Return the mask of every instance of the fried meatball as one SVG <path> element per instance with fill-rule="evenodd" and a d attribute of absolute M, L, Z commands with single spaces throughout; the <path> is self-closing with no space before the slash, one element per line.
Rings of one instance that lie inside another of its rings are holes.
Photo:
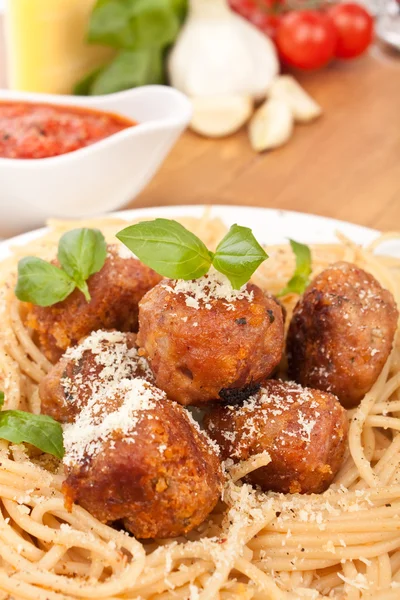
<path fill-rule="evenodd" d="M 265 491 L 288 493 L 321 493 L 329 487 L 341 465 L 345 450 L 348 426 L 346 412 L 334 396 L 325 392 L 304 388 L 294 383 L 269 380 L 257 393 L 239 406 L 223 405 L 213 407 L 205 419 L 205 427 L 209 434 L 219 445 L 223 459 L 231 458 L 236 462 L 246 460 L 263 452 L 268 452 L 271 458 L 271 463 L 252 472 L 246 477 L 249 482 L 258 485 Z"/>
<path fill-rule="evenodd" d="M 164 281 L 148 292 L 139 304 L 139 331 L 137 341 L 141 351 L 147 358 L 154 374 L 156 385 L 167 393 L 170 398 L 184 405 L 197 405 L 214 400 L 244 399 L 254 392 L 279 364 L 282 354 L 284 342 L 283 312 L 276 300 L 251 283 L 238 291 L 233 290 L 226 278 L 220 274 L 212 273 L 194 281 Z"/>
<path fill-rule="evenodd" d="M 382 288 L 373 276 L 352 264 L 340 261 L 320 273 L 309 286 L 295 308 L 287 336 L 287 349 L 289 377 L 303 385 L 331 392 L 337 396 L 345 408 L 355 407 L 376 381 L 391 351 L 398 320 L 398 311 L 392 295 L 388 290 Z"/>
<path fill-rule="evenodd" d="M 122 331 L 137 331 L 138 321 L 138 303 L 145 293 L 160 281 L 161 277 L 149 268 L 133 257 L 121 257 L 117 246 L 108 246 L 108 256 L 102 269 L 87 280 L 91 299 L 88 303 L 83 294 L 77 289 L 63 301 L 48 307 L 44 307 L 28 304 L 25 319 L 25 324 L 33 330 L 39 347 L 51 362 L 55 363 L 67 348 L 76 344 L 92 331 L 99 329 L 116 329 Z"/>
<path fill-rule="evenodd" d="M 104 523 L 121 522 L 136 537 L 141 539 L 176 537 L 184 534 L 201 524 L 217 503 L 222 487 L 223 476 L 219 459 L 209 439 L 201 431 L 184 408 L 166 398 L 165 394 L 143 379 L 125 380 L 108 392 L 109 401 L 96 399 L 84 408 L 74 423 L 65 426 L 64 441 L 66 452 L 64 459 L 67 477 L 62 487 L 68 509 L 75 501 Z M 102 406 L 100 412 L 95 408 L 99 401 Z"/>
<path fill-rule="evenodd" d="M 153 377 L 146 360 L 138 355 L 135 343 L 136 339 L 136 334 L 113 331 L 104 331 L 100 330 L 92 333 L 76 346 L 68 349 L 58 362 L 41 381 L 39 387 L 39 394 L 41 402 L 41 413 L 52 417 L 60 422 L 72 422 L 80 411 L 87 403 L 92 394 L 109 383 L 127 378 L 141 377 L 152 382 Z"/>

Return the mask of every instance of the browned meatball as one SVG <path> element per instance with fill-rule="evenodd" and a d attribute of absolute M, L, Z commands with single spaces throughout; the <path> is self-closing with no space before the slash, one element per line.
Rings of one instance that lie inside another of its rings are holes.
<path fill-rule="evenodd" d="M 88 279 L 88 285 L 91 299 L 88 303 L 83 294 L 77 289 L 63 301 L 46 308 L 28 304 L 25 320 L 27 326 L 34 330 L 38 345 L 51 362 L 56 362 L 67 348 L 76 344 L 92 331 L 99 329 L 116 329 L 122 331 L 137 331 L 138 319 L 138 303 L 145 293 L 160 281 L 161 277 L 149 268 L 133 257 L 120 256 L 117 246 L 108 246 L 108 256 L 102 269 Z"/>
<path fill-rule="evenodd" d="M 373 276 L 352 264 L 343 261 L 328 268 L 315 278 L 295 307 L 287 338 L 287 346 L 289 377 L 301 384 L 331 392 L 337 396 L 346 408 L 356 406 L 373 385 L 384 365 L 391 351 L 398 319 L 398 311 L 392 294 L 380 286 Z"/>
<path fill-rule="evenodd" d="M 125 527 L 138 538 L 158 538 L 175 537 L 186 533 L 203 522 L 217 503 L 222 487 L 222 473 L 219 460 L 210 440 L 198 428 L 185 409 L 167 399 L 161 391 L 142 379 L 125 380 L 108 391 L 108 401 L 99 398 L 84 408 L 74 424 L 66 425 L 64 433 L 66 478 L 63 487 L 67 508 L 75 501 L 101 521 L 107 523 L 122 521 Z M 96 409 L 100 403 L 101 411 Z"/>
<path fill-rule="evenodd" d="M 329 487 L 340 467 L 344 456 L 348 427 L 346 413 L 334 396 L 325 392 L 304 388 L 294 383 L 269 380 L 257 393 L 239 406 L 222 405 L 214 407 L 205 419 L 205 426 L 210 435 L 219 445 L 223 459 L 232 458 L 235 462 L 248 459 L 263 452 L 268 452 L 271 458 L 270 463 L 251 472 L 247 478 L 249 482 L 260 486 L 263 490 L 287 493 L 321 493 Z"/>
<path fill-rule="evenodd" d="M 240 291 L 233 290 L 223 275 L 212 273 L 194 281 L 164 281 L 148 292 L 140 302 L 138 344 L 149 362 L 154 374 L 156 385 L 167 393 L 170 398 L 184 405 L 197 405 L 211 401 L 246 398 L 272 373 L 280 361 L 283 349 L 284 339 L 283 312 L 279 304 L 255 285 L 249 283 Z"/>
<path fill-rule="evenodd" d="M 119 381 L 125 378 L 141 377 L 153 382 L 153 377 L 146 360 L 138 355 L 135 343 L 136 339 L 136 334 L 113 331 L 107 331 L 99 330 L 91 334 L 75 347 L 69 348 L 62 357 L 40 383 L 39 388 L 39 393 L 41 401 L 41 413 L 48 415 L 61 422 L 72 422 L 79 412 L 86 404 L 93 393 L 110 382 Z"/>

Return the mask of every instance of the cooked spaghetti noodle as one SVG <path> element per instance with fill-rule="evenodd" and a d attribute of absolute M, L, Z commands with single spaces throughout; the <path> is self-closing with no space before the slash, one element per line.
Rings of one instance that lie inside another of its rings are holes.
<path fill-rule="evenodd" d="M 349 452 L 334 483 L 326 493 L 312 496 L 263 494 L 240 482 L 239 477 L 269 462 L 269 454 L 263 453 L 235 467 L 226 466 L 228 478 L 222 501 L 201 527 L 184 538 L 143 544 L 126 534 L 101 523 L 76 504 L 70 513 L 65 508 L 61 491 L 62 471 L 58 463 L 30 449 L 0 441 L 0 599 L 53 600 L 85 598 L 108 599 L 186 599 L 190 600 L 263 599 L 335 598 L 388 600 L 400 598 L 400 346 L 396 344 L 381 374 L 358 408 L 350 411 Z M 41 412 L 37 385 L 52 366 L 35 345 L 23 322 L 20 306 L 13 293 L 18 258 L 31 253 L 46 259 L 53 259 L 60 234 L 77 225 L 72 222 L 52 222 L 48 233 L 24 247 L 15 248 L 13 257 L 6 259 L 0 266 L 1 295 L 0 386 L 5 392 L 5 408 Z M 387 233 L 364 250 L 339 235 L 338 244 L 312 246 L 314 275 L 338 259 L 350 261 L 369 271 L 393 293 L 400 306 L 400 260 L 374 254 L 381 241 L 400 236 Z M 295 262 L 287 245 L 268 248 L 270 258 L 257 272 L 254 279 L 257 284 L 273 293 L 281 289 L 293 272 Z M 184 219 L 180 220 L 213 248 L 225 232 L 223 224 L 206 216 L 202 219 Z M 111 218 L 83 224 L 101 228 L 107 240 L 115 243 L 114 235 L 124 223 Z M 297 298 L 292 294 L 282 299 L 290 315 Z"/>

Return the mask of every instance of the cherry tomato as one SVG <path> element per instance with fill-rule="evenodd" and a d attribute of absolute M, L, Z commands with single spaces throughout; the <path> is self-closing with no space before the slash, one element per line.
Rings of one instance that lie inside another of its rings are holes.
<path fill-rule="evenodd" d="M 281 8 L 285 1 L 286 0 L 229 0 L 229 4 L 232 9 L 239 14 L 259 27 L 259 28 L 267 33 L 270 28 L 267 24 L 270 17 L 274 17 L 276 12 Z"/>
<path fill-rule="evenodd" d="M 230 5 L 233 10 L 245 18 L 249 19 L 253 16 L 254 12 L 258 12 L 258 4 L 256 0 L 229 0 Z"/>
<path fill-rule="evenodd" d="M 338 39 L 335 54 L 336 58 L 349 59 L 362 55 L 371 43 L 373 38 L 373 19 L 369 13 L 362 7 L 352 2 L 347 4 L 339 4 L 330 8 L 327 12 L 328 17 L 330 18 L 337 32 Z"/>
<path fill-rule="evenodd" d="M 281 16 L 276 14 L 256 13 L 250 19 L 253 24 L 262 31 L 266 34 L 274 41 L 276 40 L 277 31 L 281 20 Z"/>
<path fill-rule="evenodd" d="M 276 42 L 282 59 L 288 64 L 298 68 L 310 70 L 319 68 L 324 66 L 333 58 L 337 40 L 337 34 L 332 22 L 325 14 L 316 11 L 308 10 L 296 12 L 289 12 L 283 16 L 277 31 Z"/>

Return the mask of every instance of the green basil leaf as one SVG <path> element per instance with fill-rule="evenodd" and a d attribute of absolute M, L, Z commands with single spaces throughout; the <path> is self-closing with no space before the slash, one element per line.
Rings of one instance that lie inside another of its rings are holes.
<path fill-rule="evenodd" d="M 64 454 L 62 426 L 56 421 L 49 416 L 41 415 L 34 415 L 27 412 L 16 410 L 7 410 L 0 413 L 0 438 L 16 444 L 24 442 L 32 445 L 47 453 L 51 454 L 61 459 Z"/>
<path fill-rule="evenodd" d="M 181 24 L 182 23 L 183 23 L 187 15 L 188 7 L 188 0 L 170 0 L 172 8 L 177 16 Z"/>
<path fill-rule="evenodd" d="M 52 305 L 65 299 L 76 287 L 75 283 L 62 269 L 39 258 L 29 256 L 20 260 L 18 264 L 18 279 L 15 291 L 17 298 L 22 301 L 29 302 L 44 307 Z"/>
<path fill-rule="evenodd" d="M 4 392 L 0 391 L 0 406 L 1 408 L 4 404 L 5 396 L 4 397 Z"/>
<path fill-rule="evenodd" d="M 211 265 L 213 255 L 207 249 L 203 242 L 179 223 L 173 220 L 163 219 L 157 219 L 153 221 L 139 223 L 128 227 L 118 233 L 117 238 L 122 242 L 144 263 L 163 276 L 174 279 L 183 279 L 188 280 L 197 278 L 207 273 Z"/>
<path fill-rule="evenodd" d="M 296 258 L 296 266 L 294 274 L 285 287 L 277 296 L 282 296 L 291 293 L 302 294 L 310 282 L 309 277 L 312 270 L 312 261 L 310 248 L 306 245 L 290 239 L 289 241 Z"/>
<path fill-rule="evenodd" d="M 149 48 L 162 48 L 170 44 L 175 40 L 180 28 L 183 10 L 182 2 L 178 3 L 174 0 L 98 0 L 95 6 L 90 20 L 88 36 L 89 41 L 108 45 L 120 49 L 133 50 Z"/>
<path fill-rule="evenodd" d="M 234 289 L 240 289 L 244 284 L 248 282 L 254 272 L 269 256 L 256 240 L 250 228 L 239 226 L 235 224 L 231 227 L 229 231 L 217 247 L 213 260 L 213 266 L 220 272 L 227 276 L 231 283 Z"/>
<path fill-rule="evenodd" d="M 102 95 L 145 85 L 164 83 L 163 58 L 162 52 L 158 49 L 130 51 L 122 51 L 106 66 L 102 69 L 93 83 L 90 88 L 91 95 Z"/>
<path fill-rule="evenodd" d="M 89 24 L 88 39 L 89 42 L 99 43 L 118 48 L 133 48 L 135 40 L 134 33 L 132 30 L 130 21 L 131 17 L 130 11 L 131 7 L 131 0 L 98 0 L 93 10 Z"/>
<path fill-rule="evenodd" d="M 107 254 L 107 248 L 104 236 L 99 230 L 95 229 L 82 228 L 72 230 L 65 233 L 60 239 L 58 249 L 58 259 L 62 267 L 69 277 L 74 280 L 79 289 L 83 292 L 87 300 L 91 300 L 86 282 L 91 275 L 99 271 L 103 266 L 105 262 Z"/>
<path fill-rule="evenodd" d="M 173 9 L 170 0 L 134 0 L 131 11 L 132 18 L 130 22 L 132 32 L 134 39 L 134 43 L 132 49 L 159 48 L 163 48 L 173 42 L 177 37 L 181 24 L 178 16 Z"/>
<path fill-rule="evenodd" d="M 91 94 L 92 87 L 103 69 L 103 67 L 100 67 L 91 72 L 78 82 L 74 87 L 73 94 L 79 96 L 87 96 Z"/>

